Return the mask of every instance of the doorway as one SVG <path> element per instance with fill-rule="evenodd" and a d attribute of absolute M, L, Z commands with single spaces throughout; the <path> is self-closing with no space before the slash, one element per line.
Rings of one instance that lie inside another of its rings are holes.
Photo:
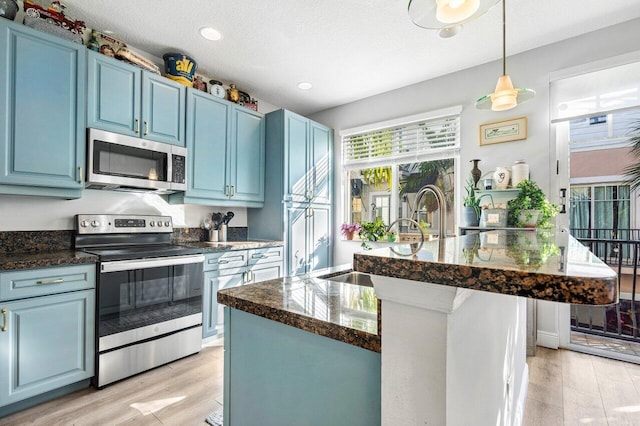
<path fill-rule="evenodd" d="M 560 347 L 633 362 L 640 363 L 640 285 L 638 266 L 640 262 L 640 223 L 639 192 L 628 183 L 627 167 L 638 161 L 630 151 L 630 137 L 640 132 L 640 77 L 631 74 L 640 68 L 640 61 L 625 64 L 597 67 L 599 71 L 587 72 L 551 81 L 552 139 L 555 143 L 555 168 L 557 172 L 556 189 L 565 214 L 559 215 L 557 221 L 558 229 L 569 232 L 618 273 L 620 302 L 616 305 L 604 306 L 567 305 L 558 307 Z M 613 75 L 620 77 L 619 81 L 611 80 Z"/>

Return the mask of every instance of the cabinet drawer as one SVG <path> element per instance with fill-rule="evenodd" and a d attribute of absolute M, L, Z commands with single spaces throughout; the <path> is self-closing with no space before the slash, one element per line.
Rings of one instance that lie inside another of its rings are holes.
<path fill-rule="evenodd" d="M 206 271 L 225 269 L 242 267 L 247 265 L 247 258 L 248 254 L 247 250 L 240 250 L 236 251 L 232 251 L 209 254 L 205 255 L 204 271 Z"/>
<path fill-rule="evenodd" d="M 15 300 L 30 297 L 60 293 L 71 291 L 95 288 L 95 281 L 96 267 L 94 263 L 85 265 L 58 267 L 4 272 L 0 273 L 0 301 Z"/>
<path fill-rule="evenodd" d="M 259 249 L 255 249 L 249 250 L 248 259 L 248 265 L 254 265 L 275 262 L 283 262 L 283 247 L 271 247 L 269 248 Z"/>

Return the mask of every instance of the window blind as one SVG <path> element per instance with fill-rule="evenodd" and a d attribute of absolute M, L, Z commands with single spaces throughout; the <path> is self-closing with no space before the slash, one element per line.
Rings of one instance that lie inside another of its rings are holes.
<path fill-rule="evenodd" d="M 343 164 L 348 165 L 385 162 L 395 160 L 400 160 L 439 153 L 456 149 L 460 147 L 460 113 L 444 116 L 436 118 L 427 119 L 405 124 L 401 124 L 374 130 L 342 136 L 343 158 Z"/>

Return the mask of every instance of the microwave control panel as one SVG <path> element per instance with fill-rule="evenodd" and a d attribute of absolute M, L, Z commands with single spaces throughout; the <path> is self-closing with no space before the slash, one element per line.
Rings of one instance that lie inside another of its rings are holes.
<path fill-rule="evenodd" d="M 185 170 L 186 166 L 185 161 L 185 156 L 173 154 L 172 157 L 172 183 L 178 183 L 185 184 L 185 174 L 186 174 Z"/>

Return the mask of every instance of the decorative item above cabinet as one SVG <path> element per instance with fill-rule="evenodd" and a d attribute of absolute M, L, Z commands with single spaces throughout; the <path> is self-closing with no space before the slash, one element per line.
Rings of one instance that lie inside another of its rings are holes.
<path fill-rule="evenodd" d="M 89 50 L 88 61 L 87 127 L 95 128 L 185 147 L 185 116 L 186 86 L 154 73 Z"/>

